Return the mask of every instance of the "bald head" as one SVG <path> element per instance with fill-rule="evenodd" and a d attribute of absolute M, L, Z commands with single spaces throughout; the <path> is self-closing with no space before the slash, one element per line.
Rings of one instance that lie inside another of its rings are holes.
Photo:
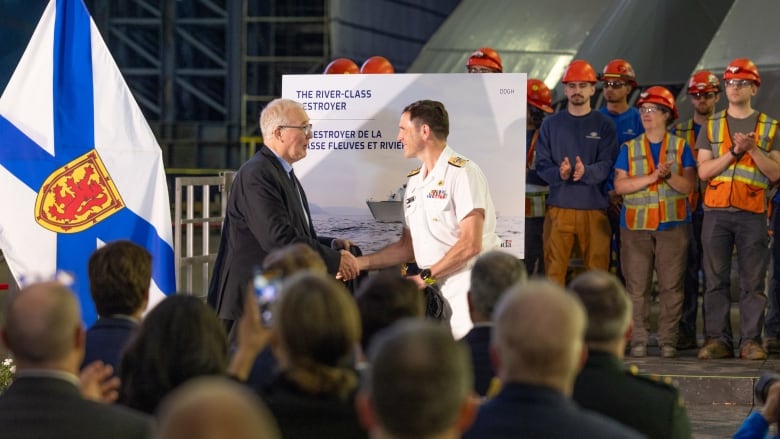
<path fill-rule="evenodd" d="M 496 308 L 493 319 L 495 324 L 492 341 L 499 363 L 499 377 L 505 382 L 519 382 L 549 386 L 569 394 L 581 363 L 586 317 L 582 306 L 577 299 L 562 288 L 546 280 L 532 280 L 524 284 L 516 285 L 506 292 Z"/>
<path fill-rule="evenodd" d="M 83 354 L 83 345 L 77 342 L 82 330 L 79 307 L 76 297 L 68 288 L 57 282 L 46 282 L 31 285 L 11 295 L 7 306 L 6 321 L 3 330 L 3 340 L 22 368 L 25 364 L 42 366 L 59 363 Z"/>
<path fill-rule="evenodd" d="M 220 438 L 247 439 L 278 439 L 280 436 L 275 422 L 260 399 L 246 387 L 222 377 L 206 377 L 193 380 L 184 384 L 163 401 L 159 414 L 159 424 L 158 439 L 197 439 Z"/>

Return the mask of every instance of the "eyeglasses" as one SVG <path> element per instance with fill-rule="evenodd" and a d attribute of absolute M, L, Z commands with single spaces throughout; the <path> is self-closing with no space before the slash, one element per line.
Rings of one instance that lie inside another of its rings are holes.
<path fill-rule="evenodd" d="M 739 89 L 753 85 L 753 82 L 749 80 L 741 79 L 730 79 L 725 81 L 726 86 L 734 88 Z"/>
<path fill-rule="evenodd" d="M 604 88 L 612 88 L 614 89 L 621 88 L 626 85 L 626 83 L 619 81 L 604 81 Z"/>
<path fill-rule="evenodd" d="M 692 93 L 690 94 L 691 98 L 696 100 L 703 99 L 708 99 L 706 100 L 713 99 L 716 95 L 716 93 L 712 92 L 705 92 L 707 93 L 702 92 L 698 92 L 696 93 Z"/>
<path fill-rule="evenodd" d="M 497 71 L 488 67 L 480 66 L 470 66 L 472 67 L 468 67 L 467 72 L 470 73 L 498 73 Z"/>
<path fill-rule="evenodd" d="M 654 106 L 644 106 L 639 108 L 639 112 L 642 114 L 652 113 L 659 112 L 659 113 L 664 111 L 665 110 L 660 107 Z"/>
<path fill-rule="evenodd" d="M 290 128 L 299 129 L 303 131 L 304 135 L 308 137 L 312 134 L 312 129 L 313 125 L 311 123 L 309 124 L 299 126 L 291 125 L 279 125 L 278 128 Z"/>

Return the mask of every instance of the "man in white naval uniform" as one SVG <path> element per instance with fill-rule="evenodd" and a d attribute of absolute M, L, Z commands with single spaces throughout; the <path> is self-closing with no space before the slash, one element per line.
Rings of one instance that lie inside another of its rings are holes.
<path fill-rule="evenodd" d="M 478 254 L 499 248 L 499 239 L 495 233 L 496 217 L 485 176 L 477 165 L 455 152 L 447 144 L 449 129 L 448 113 L 442 103 L 423 99 L 408 105 L 403 111 L 399 125 L 398 141 L 403 143 L 405 158 L 416 158 L 422 161 L 421 167 L 409 173 L 404 200 L 405 227 L 399 240 L 372 254 L 357 258 L 360 270 L 380 269 L 414 260 L 421 269 L 419 276 L 412 277 L 421 288 L 428 284 L 438 284 L 452 309 L 451 326 L 454 338 L 463 337 L 472 327 L 468 309 L 467 292 L 469 288 L 471 267 Z"/>

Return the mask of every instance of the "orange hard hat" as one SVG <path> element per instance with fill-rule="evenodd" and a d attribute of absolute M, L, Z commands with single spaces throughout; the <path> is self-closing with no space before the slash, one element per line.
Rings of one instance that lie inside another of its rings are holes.
<path fill-rule="evenodd" d="M 637 85 L 635 74 L 634 70 L 630 63 L 623 59 L 614 59 L 605 66 L 601 78 L 604 81 L 611 79 L 622 79 L 627 81 L 633 86 Z"/>
<path fill-rule="evenodd" d="M 596 74 L 593 68 L 587 61 L 581 60 L 573 60 L 566 68 L 563 75 L 562 83 L 575 82 L 588 82 L 594 85 L 597 81 Z"/>
<path fill-rule="evenodd" d="M 678 113 L 677 108 L 673 94 L 667 89 L 661 86 L 653 86 L 648 88 L 641 93 L 636 106 L 640 106 L 645 103 L 652 103 L 666 107 L 672 114 L 672 120 L 676 120 L 678 117 Z"/>
<path fill-rule="evenodd" d="M 687 88 L 687 93 L 689 94 L 713 92 L 717 93 L 721 91 L 719 79 L 709 70 L 701 70 L 696 72 L 690 77 Z"/>
<path fill-rule="evenodd" d="M 547 113 L 553 113 L 553 110 L 551 106 L 552 100 L 552 95 L 549 89 L 543 81 L 533 78 L 529 78 L 527 81 L 527 104 L 531 105 Z"/>
<path fill-rule="evenodd" d="M 327 65 L 323 73 L 326 74 L 356 74 L 361 73 L 356 63 L 350 59 L 346 58 L 336 58 Z"/>
<path fill-rule="evenodd" d="M 360 73 L 369 74 L 385 74 L 394 73 L 394 69 L 392 65 L 389 60 L 384 57 L 380 56 L 372 56 L 365 61 L 362 65 L 360 69 Z"/>
<path fill-rule="evenodd" d="M 468 59 L 466 67 L 468 68 L 474 66 L 481 66 L 496 70 L 500 73 L 503 72 L 502 60 L 499 54 L 494 49 L 487 47 L 482 47 L 471 53 Z"/>
<path fill-rule="evenodd" d="M 744 58 L 739 58 L 734 60 L 727 66 L 723 77 L 724 81 L 731 79 L 745 79 L 754 81 L 757 86 L 760 86 L 760 78 L 757 67 L 751 60 Z"/>

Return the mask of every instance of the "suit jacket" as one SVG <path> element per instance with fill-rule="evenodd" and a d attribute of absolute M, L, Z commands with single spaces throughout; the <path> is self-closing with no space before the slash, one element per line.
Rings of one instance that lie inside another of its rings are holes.
<path fill-rule="evenodd" d="M 317 251 L 324 259 L 329 273 L 336 274 L 340 260 L 340 252 L 330 248 L 330 238 L 319 239 L 312 225 L 306 218 L 311 218 L 307 199 L 303 188 L 299 185 L 302 202 L 292 181 L 275 155 L 269 148 L 263 145 L 259 151 L 239 169 L 232 184 L 215 267 L 208 294 L 208 303 L 215 308 L 220 318 L 227 320 L 237 320 L 242 313 L 244 293 L 255 268 L 261 266 L 264 259 L 271 251 L 295 243 L 305 243 Z"/>
<path fill-rule="evenodd" d="M 18 377 L 7 390 L 0 395 L 0 436 L 4 439 L 53 439 L 68 438 L 91 439 L 143 439 L 152 437 L 153 422 L 152 418 L 138 412 L 116 405 L 98 403 L 82 398 L 74 383 L 55 377 Z"/>
<path fill-rule="evenodd" d="M 490 357 L 489 350 L 492 325 L 481 325 L 477 324 L 461 340 L 469 346 L 473 365 L 475 391 L 481 396 L 485 396 L 489 388 L 491 382 L 495 374 Z"/>
<path fill-rule="evenodd" d="M 499 439 L 563 439 L 640 438 L 644 436 L 600 414 L 582 409 L 575 403 L 556 390 L 550 388 L 516 383 L 507 383 L 497 395 L 480 407 L 474 424 L 462 438 L 467 439 L 480 439 L 484 438 Z"/>
<path fill-rule="evenodd" d="M 114 369 L 115 375 L 118 370 L 120 355 L 130 337 L 138 327 L 138 323 L 128 318 L 114 317 L 101 317 L 88 330 L 86 336 L 86 351 L 84 360 L 82 364 L 82 368 L 96 360 L 100 360 L 107 364 L 110 364 Z"/>
<path fill-rule="evenodd" d="M 603 414 L 641 432 L 651 438 L 659 438 L 670 439 L 691 437 L 691 425 L 677 389 L 671 385 L 639 376 L 627 370 L 615 356 L 605 352 L 591 350 L 585 366 L 578 376 L 572 398 L 583 407 Z"/>

